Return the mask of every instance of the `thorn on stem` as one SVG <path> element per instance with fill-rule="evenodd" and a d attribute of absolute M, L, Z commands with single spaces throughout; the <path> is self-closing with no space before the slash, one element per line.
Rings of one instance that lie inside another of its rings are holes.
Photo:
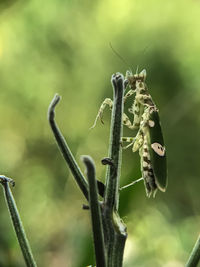
<path fill-rule="evenodd" d="M 90 205 L 84 204 L 82 206 L 83 211 L 84 210 L 89 210 L 90 209 L 89 206 Z"/>
<path fill-rule="evenodd" d="M 114 166 L 114 163 L 112 158 L 106 157 L 102 159 L 101 162 L 103 165 L 107 165 Z"/>

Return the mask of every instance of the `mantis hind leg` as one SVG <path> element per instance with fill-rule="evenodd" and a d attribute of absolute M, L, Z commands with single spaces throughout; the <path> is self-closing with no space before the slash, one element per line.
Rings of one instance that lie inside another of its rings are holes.
<path fill-rule="evenodd" d="M 142 176 L 141 178 L 138 179 L 133 181 L 133 182 L 130 183 L 126 185 L 121 187 L 122 188 L 119 188 L 120 191 L 134 185 L 139 182 L 143 180 L 144 180 Z"/>

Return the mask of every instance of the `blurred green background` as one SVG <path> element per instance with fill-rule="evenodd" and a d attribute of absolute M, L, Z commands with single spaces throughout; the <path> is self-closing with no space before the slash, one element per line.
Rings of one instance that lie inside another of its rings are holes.
<path fill-rule="evenodd" d="M 107 155 L 110 113 L 107 109 L 104 115 L 105 126 L 99 122 L 94 130 L 88 130 L 93 123 L 99 107 L 105 97 L 112 97 L 111 75 L 118 71 L 124 73 L 131 67 L 134 73 L 137 67 L 147 69 L 147 85 L 159 109 L 167 149 L 169 182 L 166 194 L 158 192 L 155 199 L 146 199 L 143 182 L 123 191 L 120 200 L 120 213 L 128 228 L 128 238 L 125 251 L 124 266 L 177 267 L 183 266 L 187 259 L 200 230 L 200 140 L 200 0 L 190 0 L 163 1 L 155 0 L 106 0 L 96 1 L 50 0 L 46 1 L 34 0 L 0 0 L 0 159 L 0 167 L 1 173 L 15 179 L 16 185 L 13 191 L 34 254 L 39 266 L 58 267 L 82 267 L 94 263 L 89 212 L 80 209 L 85 200 L 75 183 L 56 145 L 47 120 L 48 105 L 56 92 L 62 96 L 62 100 L 56 110 L 56 119 L 82 169 L 83 165 L 80 161 L 80 155 L 90 154 L 96 162 L 97 176 L 104 182 L 105 168 L 99 161 Z M 11 224 L 3 195 L 1 189 L 0 200 L 0 266 L 10 267 L 25 266 Z M 123 160 L 121 186 L 141 177 L 138 153 L 132 154 L 131 149 L 123 152 Z M 109 47 L 110 41 L 113 46 L 128 63 L 123 63 Z M 124 136 L 134 136 L 130 130 L 124 128 Z"/>

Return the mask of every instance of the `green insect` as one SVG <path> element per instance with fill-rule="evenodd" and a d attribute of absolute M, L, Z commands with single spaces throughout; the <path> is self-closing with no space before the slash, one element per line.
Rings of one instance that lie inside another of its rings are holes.
<path fill-rule="evenodd" d="M 131 122 L 128 116 L 124 113 L 123 116 L 123 124 L 132 130 L 139 129 L 135 137 L 123 137 L 121 142 L 130 142 L 130 144 L 123 148 L 126 149 L 131 146 L 134 153 L 138 150 L 141 160 L 141 166 L 142 178 L 139 179 L 121 188 L 122 189 L 134 184 L 138 181 L 143 180 L 145 187 L 147 196 L 155 195 L 158 189 L 165 192 L 167 185 L 167 173 L 166 154 L 159 116 L 157 107 L 154 103 L 145 83 L 146 75 L 146 70 L 134 75 L 129 71 L 127 71 L 125 81 L 125 87 L 131 87 L 124 97 L 124 104 L 127 98 L 134 94 L 135 96 L 132 106 L 128 111 L 133 114 L 133 122 Z M 94 128 L 99 117 L 103 123 L 102 116 L 103 112 L 107 104 L 112 109 L 113 101 L 106 97 L 100 108 L 92 128 Z"/>

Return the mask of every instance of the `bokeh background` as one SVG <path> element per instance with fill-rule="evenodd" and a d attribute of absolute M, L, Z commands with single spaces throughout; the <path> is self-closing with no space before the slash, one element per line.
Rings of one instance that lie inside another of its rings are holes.
<path fill-rule="evenodd" d="M 99 1 L 57 0 L 42 1 L 38 0 L 0 0 L 0 172 L 12 178 L 17 182 L 13 192 L 38 265 L 52 267 L 82 267 L 94 263 L 91 229 L 89 213 L 81 208 L 85 200 L 75 183 L 56 145 L 47 120 L 47 108 L 55 93 L 62 95 L 62 100 L 56 110 L 56 119 L 73 152 L 83 171 L 84 167 L 80 160 L 81 155 L 90 154 L 96 163 L 97 175 L 104 182 L 105 168 L 100 162 L 103 157 L 107 155 L 110 119 L 110 113 L 107 109 L 104 115 L 105 126 L 98 122 L 96 129 L 88 130 L 93 123 L 99 107 L 104 98 L 112 96 L 111 75 L 116 72 L 125 73 L 130 67 L 134 73 L 137 68 L 147 70 L 147 83 L 154 100 L 159 108 L 167 150 L 169 185 L 166 193 L 158 192 L 156 198 L 146 199 L 143 182 L 123 191 L 120 200 L 120 213 L 128 228 L 128 238 L 125 251 L 124 266 L 177 267 L 184 266 L 200 230 L 200 63 L 200 0 L 190 0 L 163 1 L 155 0 L 103 0 Z M 24 262 L 13 231 L 2 190 L 0 194 L 0 266 L 11 267 L 25 266 Z M 138 153 L 132 154 L 131 149 L 123 152 L 123 160 L 121 186 L 141 177 Z M 123 62 L 109 47 L 110 42 L 127 63 Z M 135 135 L 128 129 L 124 129 L 124 136 Z M 126 105 L 131 106 L 131 99 Z"/>

